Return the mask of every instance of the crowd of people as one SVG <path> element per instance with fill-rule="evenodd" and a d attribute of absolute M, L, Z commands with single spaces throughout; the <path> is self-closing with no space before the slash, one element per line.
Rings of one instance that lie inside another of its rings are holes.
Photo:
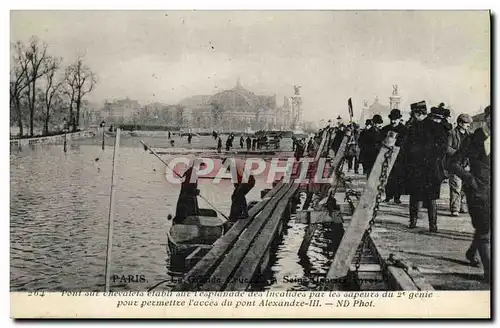
<path fill-rule="evenodd" d="M 250 135 L 244 136 L 246 135 L 241 135 L 239 140 L 239 144 L 241 149 L 247 149 L 247 151 L 251 151 L 260 150 L 263 145 L 267 145 L 269 139 L 266 135 L 262 135 L 254 136 L 253 139 Z M 226 151 L 230 151 L 233 147 L 233 143 L 236 136 L 231 132 L 227 137 L 225 144 Z M 212 131 L 212 136 L 217 142 L 217 151 L 220 153 L 222 149 L 222 145 L 223 143 L 222 138 L 216 131 Z M 279 143 L 279 137 L 274 137 L 274 141 Z"/>
<path fill-rule="evenodd" d="M 463 213 L 469 213 L 475 230 L 472 243 L 465 255 L 471 266 L 479 266 L 478 253 L 483 265 L 485 280 L 490 281 L 490 176 L 491 172 L 490 141 L 491 120 L 489 105 L 484 111 L 485 119 L 484 126 L 472 132 L 469 131 L 472 121 L 471 116 L 465 113 L 458 115 L 455 127 L 450 121 L 450 110 L 442 103 L 428 112 L 426 103 L 422 101 L 411 105 L 410 119 L 404 123 L 400 109 L 393 109 L 388 116 L 389 123 L 385 125 L 382 115 L 376 115 L 366 120 L 364 129 L 352 122 L 347 125 L 343 125 L 341 117 L 337 117 L 337 126 L 331 126 L 331 121 L 311 139 L 321 139 L 323 131 L 330 130 L 336 134 L 329 147 L 333 153 L 337 152 L 347 129 L 352 131 L 343 155 L 350 171 L 359 172 L 361 166 L 365 175 L 369 176 L 384 141 L 390 131 L 397 133 L 396 144 L 400 149 L 386 184 L 384 201 L 401 204 L 401 195 L 409 195 L 409 229 L 415 229 L 421 208 L 427 208 L 429 229 L 432 234 L 438 232 L 437 200 L 441 198 L 442 185 L 447 179 L 450 192 L 450 215 L 456 217 Z M 297 146 L 302 153 L 305 141 L 299 141 Z"/>

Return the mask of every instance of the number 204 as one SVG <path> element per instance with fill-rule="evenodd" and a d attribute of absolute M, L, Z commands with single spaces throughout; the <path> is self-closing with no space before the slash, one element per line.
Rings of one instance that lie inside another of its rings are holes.
<path fill-rule="evenodd" d="M 29 296 L 36 296 L 41 297 L 45 296 L 45 295 L 44 291 L 31 291 L 33 292 L 29 292 L 28 295 Z"/>

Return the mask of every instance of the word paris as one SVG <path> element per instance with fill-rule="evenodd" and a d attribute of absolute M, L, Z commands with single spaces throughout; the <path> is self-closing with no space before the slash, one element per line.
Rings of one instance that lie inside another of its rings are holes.
<path fill-rule="evenodd" d="M 238 182 L 247 183 L 250 177 L 265 177 L 267 183 L 271 183 L 282 178 L 284 183 L 290 182 L 293 169 L 295 163 L 299 164 L 300 172 L 294 178 L 294 183 L 332 183 L 334 178 L 325 178 L 327 158 L 321 158 L 317 161 L 313 158 L 301 158 L 298 162 L 294 158 L 284 159 L 273 158 L 270 162 L 260 158 L 253 158 L 241 159 L 229 158 L 222 160 L 207 158 L 198 158 L 194 160 L 186 157 L 176 157 L 170 161 L 165 174 L 168 182 L 175 184 L 181 184 L 188 178 L 190 183 L 196 183 L 198 178 L 209 178 L 212 183 L 217 184 L 224 180 L 230 179 L 234 183 Z M 191 166 L 195 174 L 184 174 L 178 175 L 177 172 L 184 172 Z M 314 168 L 314 178 L 307 177 L 309 170 Z"/>

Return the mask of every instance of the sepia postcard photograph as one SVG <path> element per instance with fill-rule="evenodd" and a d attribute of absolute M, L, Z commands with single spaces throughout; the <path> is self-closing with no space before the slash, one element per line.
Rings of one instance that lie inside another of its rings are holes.
<path fill-rule="evenodd" d="M 491 318 L 492 254 L 492 183 L 492 11 L 473 10 L 10 10 L 10 85 L 10 188 L 9 253 L 11 318 Z"/>

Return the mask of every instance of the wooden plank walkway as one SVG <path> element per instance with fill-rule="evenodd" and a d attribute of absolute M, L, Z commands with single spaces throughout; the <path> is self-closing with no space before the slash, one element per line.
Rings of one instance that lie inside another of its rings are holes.
<path fill-rule="evenodd" d="M 214 291 L 228 290 L 235 291 L 245 291 L 254 283 L 259 283 L 260 278 L 269 265 L 271 244 L 282 235 L 285 222 L 290 218 L 291 204 L 300 185 L 295 181 L 300 171 L 300 164 L 293 169 L 291 182 L 280 182 L 255 206 L 250 211 L 249 219 L 239 220 L 233 224 L 229 231 L 216 241 L 212 247 L 194 266 L 172 290 L 176 291 L 191 290 Z M 328 137 L 325 133 L 317 153 L 322 153 Z"/>
<path fill-rule="evenodd" d="M 449 209 L 449 185 L 445 182 L 442 186 L 441 198 L 438 202 L 438 233 L 429 233 L 427 211 L 423 209 L 415 229 L 409 229 L 409 196 L 402 196 L 402 205 L 382 203 L 371 235 L 371 240 L 375 245 L 381 258 L 387 260 L 391 253 L 410 267 L 409 275 L 417 286 L 421 284 L 423 290 L 433 288 L 437 290 L 489 290 L 489 285 L 480 281 L 483 271 L 481 267 L 470 267 L 465 257 L 465 253 L 471 243 L 473 231 L 469 214 L 462 214 L 458 217 L 451 217 Z M 362 175 L 346 174 L 359 181 L 367 181 Z M 340 203 L 344 203 L 344 193 L 339 193 L 335 196 Z M 351 220 L 352 216 L 344 215 L 346 230 Z"/>

